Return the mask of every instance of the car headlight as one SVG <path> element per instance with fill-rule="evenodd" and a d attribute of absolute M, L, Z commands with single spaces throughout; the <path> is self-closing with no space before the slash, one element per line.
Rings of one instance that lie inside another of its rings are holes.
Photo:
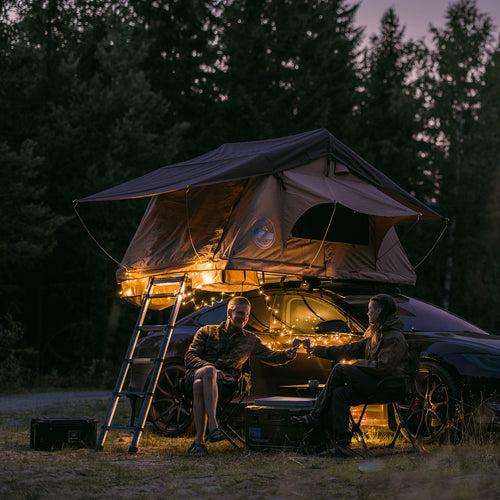
<path fill-rule="evenodd" d="M 500 372 L 500 355 L 486 354 L 463 354 L 464 358 L 471 362 L 482 369 L 491 371 Z"/>

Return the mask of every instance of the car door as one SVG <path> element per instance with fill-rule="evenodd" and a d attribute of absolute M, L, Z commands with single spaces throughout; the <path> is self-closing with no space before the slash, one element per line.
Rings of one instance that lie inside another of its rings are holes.
<path fill-rule="evenodd" d="M 279 350 L 291 347 L 295 338 L 304 339 L 309 338 L 312 345 L 337 345 L 358 340 L 362 334 L 361 327 L 329 298 L 318 293 L 284 290 L 274 290 L 249 297 L 252 303 L 251 315 L 247 328 L 254 331 L 270 349 Z M 302 345 L 298 350 L 296 358 L 284 365 L 272 366 L 252 357 L 250 363 L 252 375 L 252 393 L 254 397 L 278 395 L 297 395 L 297 388 L 290 386 L 307 384 L 308 380 L 318 380 L 321 384 L 326 381 L 331 370 L 331 361 L 308 356 Z M 321 325 L 343 325 L 342 331 L 325 331 Z M 306 395 L 307 391 L 300 390 L 302 395 Z"/>

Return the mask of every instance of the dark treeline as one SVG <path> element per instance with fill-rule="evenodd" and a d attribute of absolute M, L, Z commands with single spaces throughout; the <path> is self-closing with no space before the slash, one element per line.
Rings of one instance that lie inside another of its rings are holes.
<path fill-rule="evenodd" d="M 128 343 L 138 310 L 119 300 L 114 275 L 117 264 L 105 255 L 85 232 L 73 209 L 72 201 L 177 161 L 185 160 L 229 142 L 272 138 L 324 127 L 398 183 L 450 219 L 449 228 L 429 258 L 417 270 L 417 284 L 411 294 L 445 306 L 490 331 L 499 332 L 500 225 L 499 114 L 500 109 L 499 58 L 491 17 L 479 10 L 474 0 L 461 0 L 448 6 L 444 28 L 430 28 L 427 42 L 408 39 L 393 8 L 384 14 L 377 34 L 368 39 L 356 22 L 357 2 L 342 0 L 37 0 L 1 0 L 0 5 L 0 159 L 2 178 L 0 197 L 1 248 L 0 273 L 0 387 L 40 382 L 93 384 L 114 379 Z M 137 226 L 147 200 L 77 205 L 93 236 L 113 258 L 120 260 Z M 412 263 L 417 266 L 436 240 L 443 226 L 430 224 L 399 231 Z"/>

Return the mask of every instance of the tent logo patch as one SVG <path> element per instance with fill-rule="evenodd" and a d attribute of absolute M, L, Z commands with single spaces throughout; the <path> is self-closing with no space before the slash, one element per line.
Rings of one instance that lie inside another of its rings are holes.
<path fill-rule="evenodd" d="M 275 227 L 273 223 L 268 217 L 263 217 L 258 219 L 253 223 L 251 231 L 252 231 L 254 241 L 257 246 L 263 249 L 266 249 L 273 245 L 275 238 Z"/>

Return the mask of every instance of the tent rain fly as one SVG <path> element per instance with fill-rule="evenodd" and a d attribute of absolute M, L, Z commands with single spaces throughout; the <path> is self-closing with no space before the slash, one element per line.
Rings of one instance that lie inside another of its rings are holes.
<path fill-rule="evenodd" d="M 151 199 L 140 224 L 123 258 L 117 274 L 124 298 L 140 304 L 149 277 L 189 273 L 193 287 L 230 292 L 259 287 L 259 273 L 351 280 L 366 280 L 413 285 L 416 277 L 396 234 L 394 225 L 441 220 L 438 214 L 403 190 L 324 129 L 272 140 L 227 144 L 195 159 L 161 168 L 146 175 L 78 201 L 83 202 L 126 199 L 147 196 Z M 169 306 L 167 302 L 152 305 L 158 308 Z"/>

